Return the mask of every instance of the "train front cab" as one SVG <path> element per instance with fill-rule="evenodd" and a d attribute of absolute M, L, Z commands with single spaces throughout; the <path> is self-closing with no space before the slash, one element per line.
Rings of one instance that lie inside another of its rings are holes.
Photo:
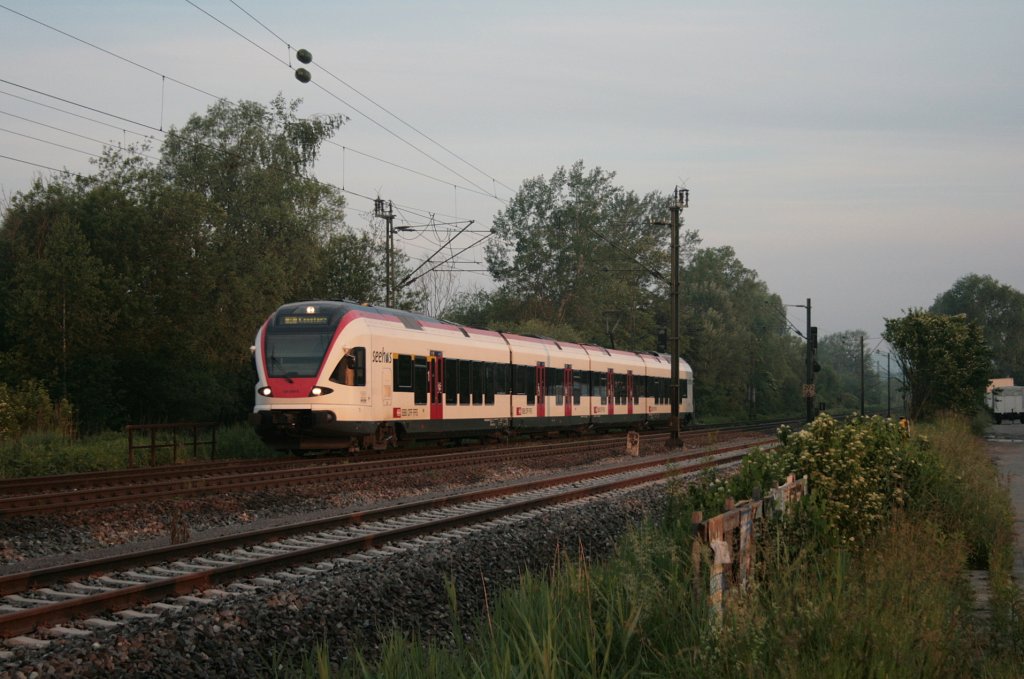
<path fill-rule="evenodd" d="M 332 302 L 305 302 L 282 307 L 272 315 L 257 334 L 254 355 L 258 377 L 252 422 L 260 436 L 272 447 L 284 450 L 305 450 L 351 448 L 375 432 L 370 410 L 372 385 L 367 367 L 371 337 L 361 313 L 348 304 Z"/>

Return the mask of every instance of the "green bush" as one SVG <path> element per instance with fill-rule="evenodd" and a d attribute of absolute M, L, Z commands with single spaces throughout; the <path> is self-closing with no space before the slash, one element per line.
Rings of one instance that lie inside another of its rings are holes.
<path fill-rule="evenodd" d="M 48 393 L 41 383 L 35 380 L 29 380 L 15 387 L 0 383 L 0 442 L 16 439 L 31 432 L 56 430 L 69 437 L 73 434 L 74 413 L 70 403 L 62 399 L 56 403 L 52 402 Z"/>

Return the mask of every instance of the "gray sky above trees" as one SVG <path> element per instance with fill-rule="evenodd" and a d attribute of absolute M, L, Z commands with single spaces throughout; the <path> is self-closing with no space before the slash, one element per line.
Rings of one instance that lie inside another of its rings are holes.
<path fill-rule="evenodd" d="M 267 49 L 266 54 L 186 2 L 128 1 L 95 3 L 0 0 L 2 4 L 158 72 L 157 76 L 0 8 L 0 53 L 5 57 L 0 86 L 0 155 L 88 173 L 89 156 L 12 133 L 95 153 L 101 145 L 55 128 L 105 142 L 133 142 L 184 121 L 214 102 L 207 94 L 266 103 L 277 93 L 305 99 L 301 114 L 344 113 L 353 118 L 327 147 L 316 175 L 349 190 L 348 223 L 361 227 L 377 193 L 403 207 L 398 223 L 424 223 L 411 210 L 488 224 L 504 203 L 473 191 L 494 192 L 506 200 L 526 177 L 545 176 L 578 160 L 616 172 L 618 184 L 642 194 L 685 184 L 692 191 L 685 225 L 699 230 L 707 246 L 727 245 L 789 304 L 811 297 L 822 333 L 860 328 L 877 338 L 886 318 L 930 303 L 965 273 L 979 272 L 1024 291 L 1024 46 L 1024 4 L 1018 0 L 967 2 L 573 2 L 237 2 L 285 41 L 314 53 L 313 84 L 301 85 L 289 71 L 286 45 L 227 0 L 193 0 L 197 5 Z M 26 188 L 40 169 L 0 157 L 0 190 L 7 195 Z M 424 238 L 398 237 L 413 259 L 434 251 Z M 446 147 L 442 149 L 354 92 L 352 86 Z M 25 90 L 18 84 L 133 121 L 118 120 Z M 109 127 L 37 106 L 11 94 L 108 122 Z M 488 286 L 486 275 L 466 273 L 463 287 Z M 791 318 L 802 326 L 802 310 L 793 308 Z"/>

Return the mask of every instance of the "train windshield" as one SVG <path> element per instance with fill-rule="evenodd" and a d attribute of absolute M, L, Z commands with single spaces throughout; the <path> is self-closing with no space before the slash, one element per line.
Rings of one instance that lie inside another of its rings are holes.
<path fill-rule="evenodd" d="M 268 333 L 266 337 L 266 360 L 269 377 L 316 377 L 333 336 L 333 330 L 323 330 L 304 329 L 300 332 Z"/>

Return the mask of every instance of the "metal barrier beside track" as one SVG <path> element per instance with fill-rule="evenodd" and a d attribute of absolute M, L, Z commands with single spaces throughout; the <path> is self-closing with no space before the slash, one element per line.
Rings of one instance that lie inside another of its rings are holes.
<path fill-rule="evenodd" d="M 191 447 L 193 459 L 197 457 L 200 446 L 209 446 L 209 459 L 213 460 L 216 450 L 216 433 L 217 423 L 209 422 L 186 422 L 188 423 L 127 425 L 125 429 L 128 435 L 128 467 L 135 467 L 135 451 L 149 450 L 149 466 L 156 466 L 156 451 L 171 448 L 171 463 L 177 463 L 179 449 Z M 149 443 L 135 443 L 136 434 L 149 433 Z M 162 434 L 171 433 L 171 441 L 158 443 L 158 434 Z M 179 441 L 179 433 L 190 433 L 192 439 Z M 208 433 L 209 440 L 200 440 L 200 432 Z"/>

